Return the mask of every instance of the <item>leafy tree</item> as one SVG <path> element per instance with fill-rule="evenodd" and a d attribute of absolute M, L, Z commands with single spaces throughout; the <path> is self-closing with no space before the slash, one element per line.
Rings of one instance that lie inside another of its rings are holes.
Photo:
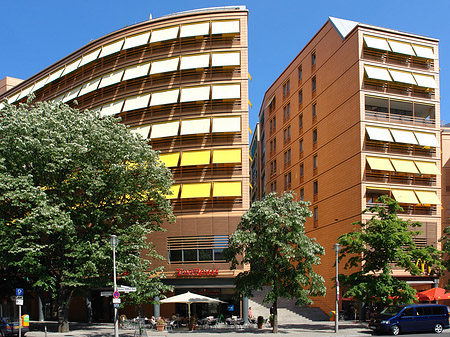
<path fill-rule="evenodd" d="M 236 230 L 230 238 L 229 247 L 224 252 L 226 260 L 231 262 L 231 268 L 235 269 L 237 265 L 250 265 L 250 269 L 239 274 L 236 278 L 235 283 L 237 290 L 245 296 L 252 297 L 255 290 L 262 290 L 263 286 L 270 285 L 270 290 L 266 295 L 263 302 L 273 305 L 274 324 L 273 332 L 277 333 L 278 329 L 277 298 L 296 299 L 298 305 L 313 303 L 308 296 L 323 296 L 325 292 L 324 279 L 313 271 L 313 266 L 320 264 L 320 256 L 324 254 L 324 249 L 314 240 L 306 236 L 304 224 L 308 217 L 312 215 L 308 207 L 309 203 L 301 201 L 296 202 L 292 193 L 285 193 L 278 197 L 275 193 L 270 193 L 262 201 L 253 203 L 251 207 L 243 216 Z"/>
<path fill-rule="evenodd" d="M 166 220 L 171 221 L 173 217 L 169 201 L 165 197 L 169 192 L 172 181 L 171 174 L 158 160 L 158 154 L 116 119 L 111 117 L 101 118 L 98 114 L 88 111 L 81 112 L 64 104 L 48 102 L 21 104 L 17 107 L 7 104 L 0 112 L 0 267 L 15 270 L 28 279 L 34 289 L 41 292 L 51 292 L 57 303 L 59 331 L 68 331 L 68 308 L 74 291 L 112 284 L 112 256 L 110 235 L 115 234 L 120 240 L 116 254 L 118 274 L 121 282 L 142 290 L 153 289 L 146 295 L 151 296 L 164 289 L 158 276 L 162 269 L 150 270 L 151 259 L 161 258 L 147 239 L 151 232 L 162 230 L 161 223 Z"/>
<path fill-rule="evenodd" d="M 413 229 L 422 225 L 420 223 L 402 219 L 398 217 L 397 213 L 403 210 L 396 201 L 386 196 L 382 196 L 376 202 L 382 203 L 366 209 L 363 213 L 369 213 L 373 214 L 372 218 L 366 222 L 354 222 L 359 228 L 352 232 L 341 235 L 337 241 L 342 246 L 339 259 L 348 258 L 345 264 L 345 269 L 358 269 L 349 275 L 339 275 L 339 280 L 346 291 L 344 296 L 353 297 L 361 302 L 368 303 L 380 303 L 384 306 L 396 303 L 412 303 L 415 299 L 416 290 L 404 281 L 392 276 L 393 267 L 401 268 L 413 275 L 419 275 L 423 272 L 417 264 L 419 259 L 431 267 L 430 275 L 439 274 L 442 267 L 441 260 L 441 253 L 434 247 L 417 247 L 413 239 L 422 232 Z"/>

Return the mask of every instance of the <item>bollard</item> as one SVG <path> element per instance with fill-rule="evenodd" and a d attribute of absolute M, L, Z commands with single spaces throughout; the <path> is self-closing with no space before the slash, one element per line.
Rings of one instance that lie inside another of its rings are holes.
<path fill-rule="evenodd" d="M 47 327 L 46 325 L 44 329 L 45 333 L 45 337 L 47 337 Z"/>

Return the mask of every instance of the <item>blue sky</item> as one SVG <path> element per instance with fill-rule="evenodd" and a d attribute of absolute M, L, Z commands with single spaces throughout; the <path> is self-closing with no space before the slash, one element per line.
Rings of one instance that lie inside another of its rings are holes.
<path fill-rule="evenodd" d="M 450 124 L 450 0 L 436 0 L 432 1 L 414 0 L 403 1 L 399 0 L 280 0 L 276 1 L 256 0 L 229 1 L 223 0 L 127 0 L 40 0 L 1 0 L 2 13 L 1 17 L 2 41 L 0 52 L 0 79 L 9 76 L 24 79 L 29 77 L 91 41 L 111 32 L 129 25 L 147 20 L 150 13 L 155 17 L 186 10 L 209 7 L 233 5 L 245 5 L 249 11 L 249 70 L 252 77 L 250 84 L 250 97 L 253 107 L 250 111 L 250 124 L 253 129 L 257 121 L 260 107 L 265 91 L 284 69 L 323 25 L 330 16 L 432 37 L 440 40 L 441 119 Z"/>

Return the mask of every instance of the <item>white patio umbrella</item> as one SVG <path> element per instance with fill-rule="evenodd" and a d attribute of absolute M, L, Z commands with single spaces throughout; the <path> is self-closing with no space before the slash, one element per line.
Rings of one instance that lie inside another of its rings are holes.
<path fill-rule="evenodd" d="M 192 293 L 188 291 L 188 292 L 178 295 L 173 296 L 162 300 L 159 302 L 164 303 L 184 303 L 188 304 L 188 315 L 190 319 L 190 305 L 193 303 L 226 303 L 226 302 L 216 299 L 201 295 L 193 293 Z"/>

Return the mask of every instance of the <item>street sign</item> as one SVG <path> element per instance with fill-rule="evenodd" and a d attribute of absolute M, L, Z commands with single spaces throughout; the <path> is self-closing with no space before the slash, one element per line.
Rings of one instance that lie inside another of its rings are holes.
<path fill-rule="evenodd" d="M 117 289 L 118 291 L 127 293 L 132 292 L 136 292 L 136 287 L 120 286 L 118 286 Z"/>
<path fill-rule="evenodd" d="M 22 288 L 16 288 L 16 296 L 23 296 L 24 292 Z"/>
<path fill-rule="evenodd" d="M 113 295 L 113 292 L 111 291 L 103 291 L 105 292 L 101 292 L 101 296 L 104 297 L 109 297 Z"/>
<path fill-rule="evenodd" d="M 16 305 L 21 306 L 22 306 L 24 301 L 23 302 L 23 298 L 21 299 L 16 298 Z"/>
<path fill-rule="evenodd" d="M 116 299 L 120 297 L 120 295 L 119 291 L 115 291 L 113 294 L 113 297 Z"/>
<path fill-rule="evenodd" d="M 115 308 L 119 308 L 120 307 L 120 303 L 113 303 L 113 307 Z"/>
<path fill-rule="evenodd" d="M 113 303 L 115 303 L 120 304 L 121 303 L 121 299 L 119 298 L 113 298 Z"/>

